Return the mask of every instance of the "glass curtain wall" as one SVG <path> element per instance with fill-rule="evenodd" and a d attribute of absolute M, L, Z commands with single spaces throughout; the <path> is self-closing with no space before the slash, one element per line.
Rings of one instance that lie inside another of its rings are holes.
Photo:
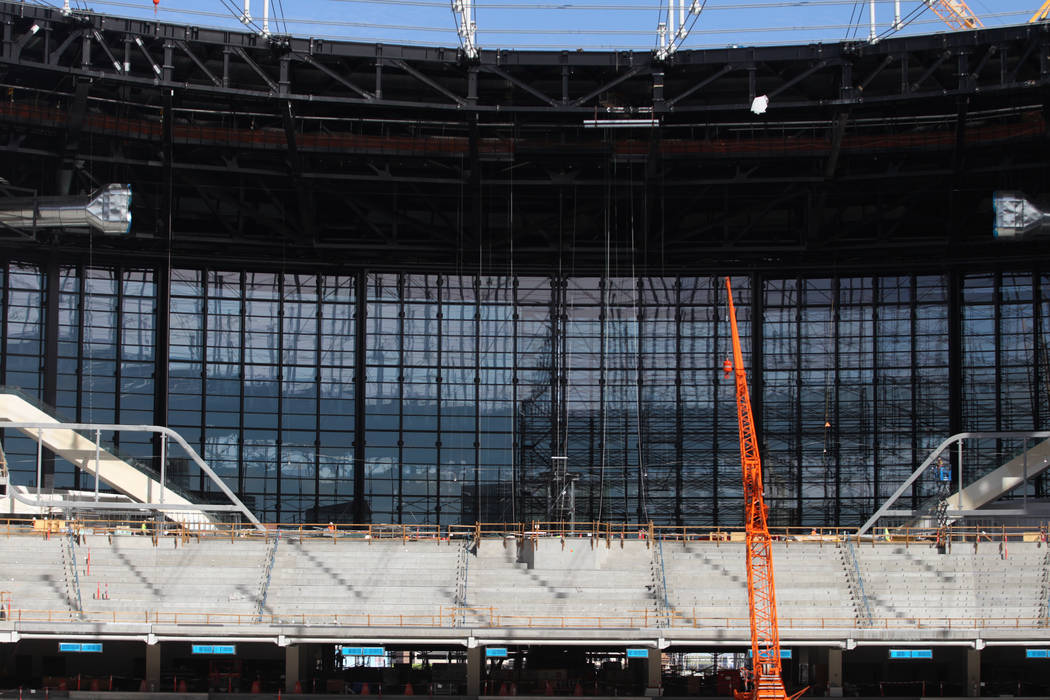
<path fill-rule="evenodd" d="M 357 475 L 372 522 L 443 524 L 561 519 L 723 525 L 742 523 L 739 455 L 733 381 L 721 369 L 730 352 L 723 281 L 712 277 L 586 277 L 408 274 L 339 275 L 226 269 L 150 268 L 33 264 L 11 261 L 0 268 L 3 381 L 40 401 L 51 397 L 57 415 L 82 422 L 164 423 L 180 432 L 265 521 L 350 521 Z M 961 430 L 1046 429 L 1050 390 L 1050 274 L 979 272 L 897 276 L 741 276 L 733 280 L 765 469 L 772 524 L 814 526 L 861 523 L 944 437 Z M 15 484 L 36 485 L 36 453 L 33 443 L 8 429 L 2 437 Z M 214 490 L 187 465 L 171 464 L 168 471 L 181 487 L 208 493 Z M 120 436 L 119 450 L 149 462 L 156 449 L 147 436 Z M 53 483 L 60 488 L 81 485 L 75 469 L 55 461 Z M 968 479 L 998 464 L 966 464 Z M 920 484 L 911 495 L 913 505 L 930 496 Z"/>

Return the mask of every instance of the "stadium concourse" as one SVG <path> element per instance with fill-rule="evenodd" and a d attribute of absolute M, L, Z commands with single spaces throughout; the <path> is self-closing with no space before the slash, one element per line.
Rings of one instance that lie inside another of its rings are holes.
<path fill-rule="evenodd" d="M 5 522 L 0 533 L 5 617 L 0 624 L 0 686 L 75 691 L 248 692 L 491 695 L 722 695 L 739 684 L 738 660 L 750 644 L 741 532 L 701 528 L 618 527 L 599 523 L 562 529 L 542 523 L 526 528 L 381 526 L 189 530 L 173 525 L 35 520 Z M 955 529 L 939 544 L 921 530 L 859 538 L 844 532 L 778 532 L 775 547 L 782 644 L 787 688 L 810 687 L 813 695 L 910 695 L 1045 694 L 1050 687 L 1049 662 L 1028 656 L 1050 649 L 1046 599 L 1048 556 L 1044 532 L 1001 529 L 993 533 Z M 699 659 L 722 667 L 713 674 L 688 664 Z"/>

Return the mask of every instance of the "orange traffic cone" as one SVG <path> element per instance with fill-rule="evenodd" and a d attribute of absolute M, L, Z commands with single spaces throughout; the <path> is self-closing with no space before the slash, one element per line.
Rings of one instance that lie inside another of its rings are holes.
<path fill-rule="evenodd" d="M 549 696 L 553 696 L 554 694 L 553 686 L 549 680 L 545 681 L 545 686 L 544 695 Z"/>
<path fill-rule="evenodd" d="M 583 696 L 584 694 L 582 686 L 579 681 L 576 684 L 574 691 L 574 696 Z"/>
<path fill-rule="evenodd" d="M 507 696 L 508 692 L 507 682 L 501 682 L 498 693 L 499 696 Z"/>
<path fill-rule="evenodd" d="M 142 679 L 140 683 L 139 690 L 139 692 L 146 692 L 147 690 L 147 684 L 145 679 Z"/>
<path fill-rule="evenodd" d="M 414 695 L 414 691 L 411 683 L 406 683 L 404 691 L 404 695 L 409 696 L 410 696 Z"/>
<path fill-rule="evenodd" d="M 516 684 L 515 682 L 511 682 L 510 687 L 510 695 L 513 696 L 517 696 L 517 689 Z"/>
<path fill-rule="evenodd" d="M 188 692 L 187 687 L 186 681 L 183 679 L 179 679 L 177 688 L 178 688 L 177 692 L 184 693 Z"/>
<path fill-rule="evenodd" d="M 93 678 L 90 683 L 90 688 L 89 686 L 90 691 L 98 692 L 100 689 L 100 684 L 98 678 Z"/>
<path fill-rule="evenodd" d="M 252 681 L 250 692 L 256 694 L 261 692 L 261 686 L 260 681 L 257 679 Z"/>
<path fill-rule="evenodd" d="M 63 678 L 59 680 L 58 690 L 63 691 L 68 691 L 68 684 L 67 679 Z"/>
<path fill-rule="evenodd" d="M 362 684 L 360 694 L 363 695 L 370 695 L 370 690 L 369 685 L 367 682 Z"/>
<path fill-rule="evenodd" d="M 301 681 L 297 680 L 294 685 L 294 693 L 299 694 L 303 693 Z"/>

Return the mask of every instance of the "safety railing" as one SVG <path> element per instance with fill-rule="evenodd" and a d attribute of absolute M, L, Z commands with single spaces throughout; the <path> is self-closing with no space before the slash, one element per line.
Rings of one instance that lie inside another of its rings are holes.
<path fill-rule="evenodd" d="M 73 529 L 69 527 L 63 542 L 63 554 L 67 584 L 70 589 L 70 602 L 77 614 L 82 614 L 83 608 L 76 555 L 76 540 Z"/>
<path fill-rule="evenodd" d="M 76 535 L 87 534 L 183 537 L 194 540 L 229 540 L 268 539 L 273 531 L 280 530 L 285 539 L 314 539 L 338 542 L 359 540 L 369 542 L 396 541 L 430 541 L 439 544 L 511 537 L 532 540 L 548 538 L 580 538 L 609 546 L 634 540 L 687 544 L 704 542 L 721 543 L 744 543 L 745 531 L 708 526 L 660 526 L 651 524 L 593 522 L 589 523 L 479 523 L 467 525 L 352 524 L 338 523 L 265 523 L 265 531 L 238 523 L 213 523 L 206 530 L 172 522 L 140 521 L 98 518 L 63 520 L 0 518 L 0 537 L 64 532 L 68 525 Z M 1040 526 L 950 526 L 940 534 L 936 528 L 912 528 L 882 529 L 860 536 L 855 528 L 772 527 L 770 531 L 775 543 L 831 544 L 849 541 L 856 545 L 875 546 L 881 544 L 910 545 L 931 545 L 940 542 L 949 546 L 954 543 L 1047 542 L 1048 527 L 1045 523 Z"/>
<path fill-rule="evenodd" d="M 659 626 L 667 626 L 667 616 L 672 607 L 670 600 L 666 577 L 666 571 L 663 553 L 663 540 L 658 540 L 655 547 L 651 548 L 651 572 L 653 583 L 653 591 L 660 617 Z"/>
<path fill-rule="evenodd" d="M 265 566 L 259 585 L 258 604 L 256 614 L 256 619 L 261 619 L 265 611 L 267 598 L 272 578 L 272 574 L 280 541 L 281 532 L 278 530 L 275 535 L 268 543 Z"/>
<path fill-rule="evenodd" d="M 457 616 L 456 621 L 456 626 L 464 626 L 466 621 L 464 612 L 467 608 L 467 589 L 469 573 L 469 559 L 466 546 L 460 545 L 457 556 L 456 579 L 456 593 L 455 602 L 457 607 L 460 612 Z"/>
<path fill-rule="evenodd" d="M 516 629 L 624 629 L 656 627 L 660 615 L 651 610 L 625 611 L 619 614 L 558 616 L 545 614 L 503 613 L 495 608 L 464 608 L 446 607 L 432 614 L 308 613 L 273 613 L 260 616 L 250 613 L 187 611 L 86 611 L 82 617 L 74 619 L 69 610 L 40 610 L 11 608 L 7 621 L 14 623 L 68 623 L 181 625 L 298 626 L 319 626 L 409 628 L 455 628 L 455 621 L 465 612 L 473 628 Z M 782 617 L 778 618 L 780 628 L 788 630 L 840 630 L 865 629 L 901 630 L 978 630 L 1001 629 L 1032 630 L 1042 627 L 1039 617 L 909 617 L 873 618 L 870 623 L 862 623 L 854 617 Z M 700 609 L 692 613 L 677 608 L 666 621 L 668 627 L 674 629 L 750 630 L 749 617 L 707 617 Z"/>
<path fill-rule="evenodd" d="M 862 621 L 868 623 L 872 620 L 870 601 L 865 590 L 863 579 L 855 551 L 853 542 L 847 541 L 845 550 L 848 557 L 845 566 L 848 581 L 858 605 L 858 613 Z"/>

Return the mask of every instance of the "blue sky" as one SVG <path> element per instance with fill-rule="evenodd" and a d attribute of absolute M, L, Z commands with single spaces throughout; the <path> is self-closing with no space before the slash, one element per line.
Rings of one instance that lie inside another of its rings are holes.
<path fill-rule="evenodd" d="M 477 43 L 484 49 L 653 49 L 656 44 L 656 30 L 670 0 L 475 0 Z M 707 0 L 682 48 L 822 42 L 836 42 L 846 38 L 866 39 L 869 32 L 869 0 Z M 311 37 L 446 46 L 459 44 L 449 0 L 272 0 L 270 30 Z M 159 0 L 155 15 L 162 20 L 206 26 L 241 27 L 234 14 L 242 12 L 245 0 Z M 986 27 L 1025 23 L 1043 0 L 966 0 Z M 908 22 L 901 32 L 911 34 L 951 31 L 921 0 L 899 0 L 902 15 Z M 152 0 L 69 0 L 74 7 L 123 16 L 154 17 Z M 890 36 L 896 0 L 876 0 L 876 18 L 879 35 Z M 260 26 L 264 0 L 250 0 L 252 15 Z M 30 0 L 60 6 L 63 0 Z"/>

